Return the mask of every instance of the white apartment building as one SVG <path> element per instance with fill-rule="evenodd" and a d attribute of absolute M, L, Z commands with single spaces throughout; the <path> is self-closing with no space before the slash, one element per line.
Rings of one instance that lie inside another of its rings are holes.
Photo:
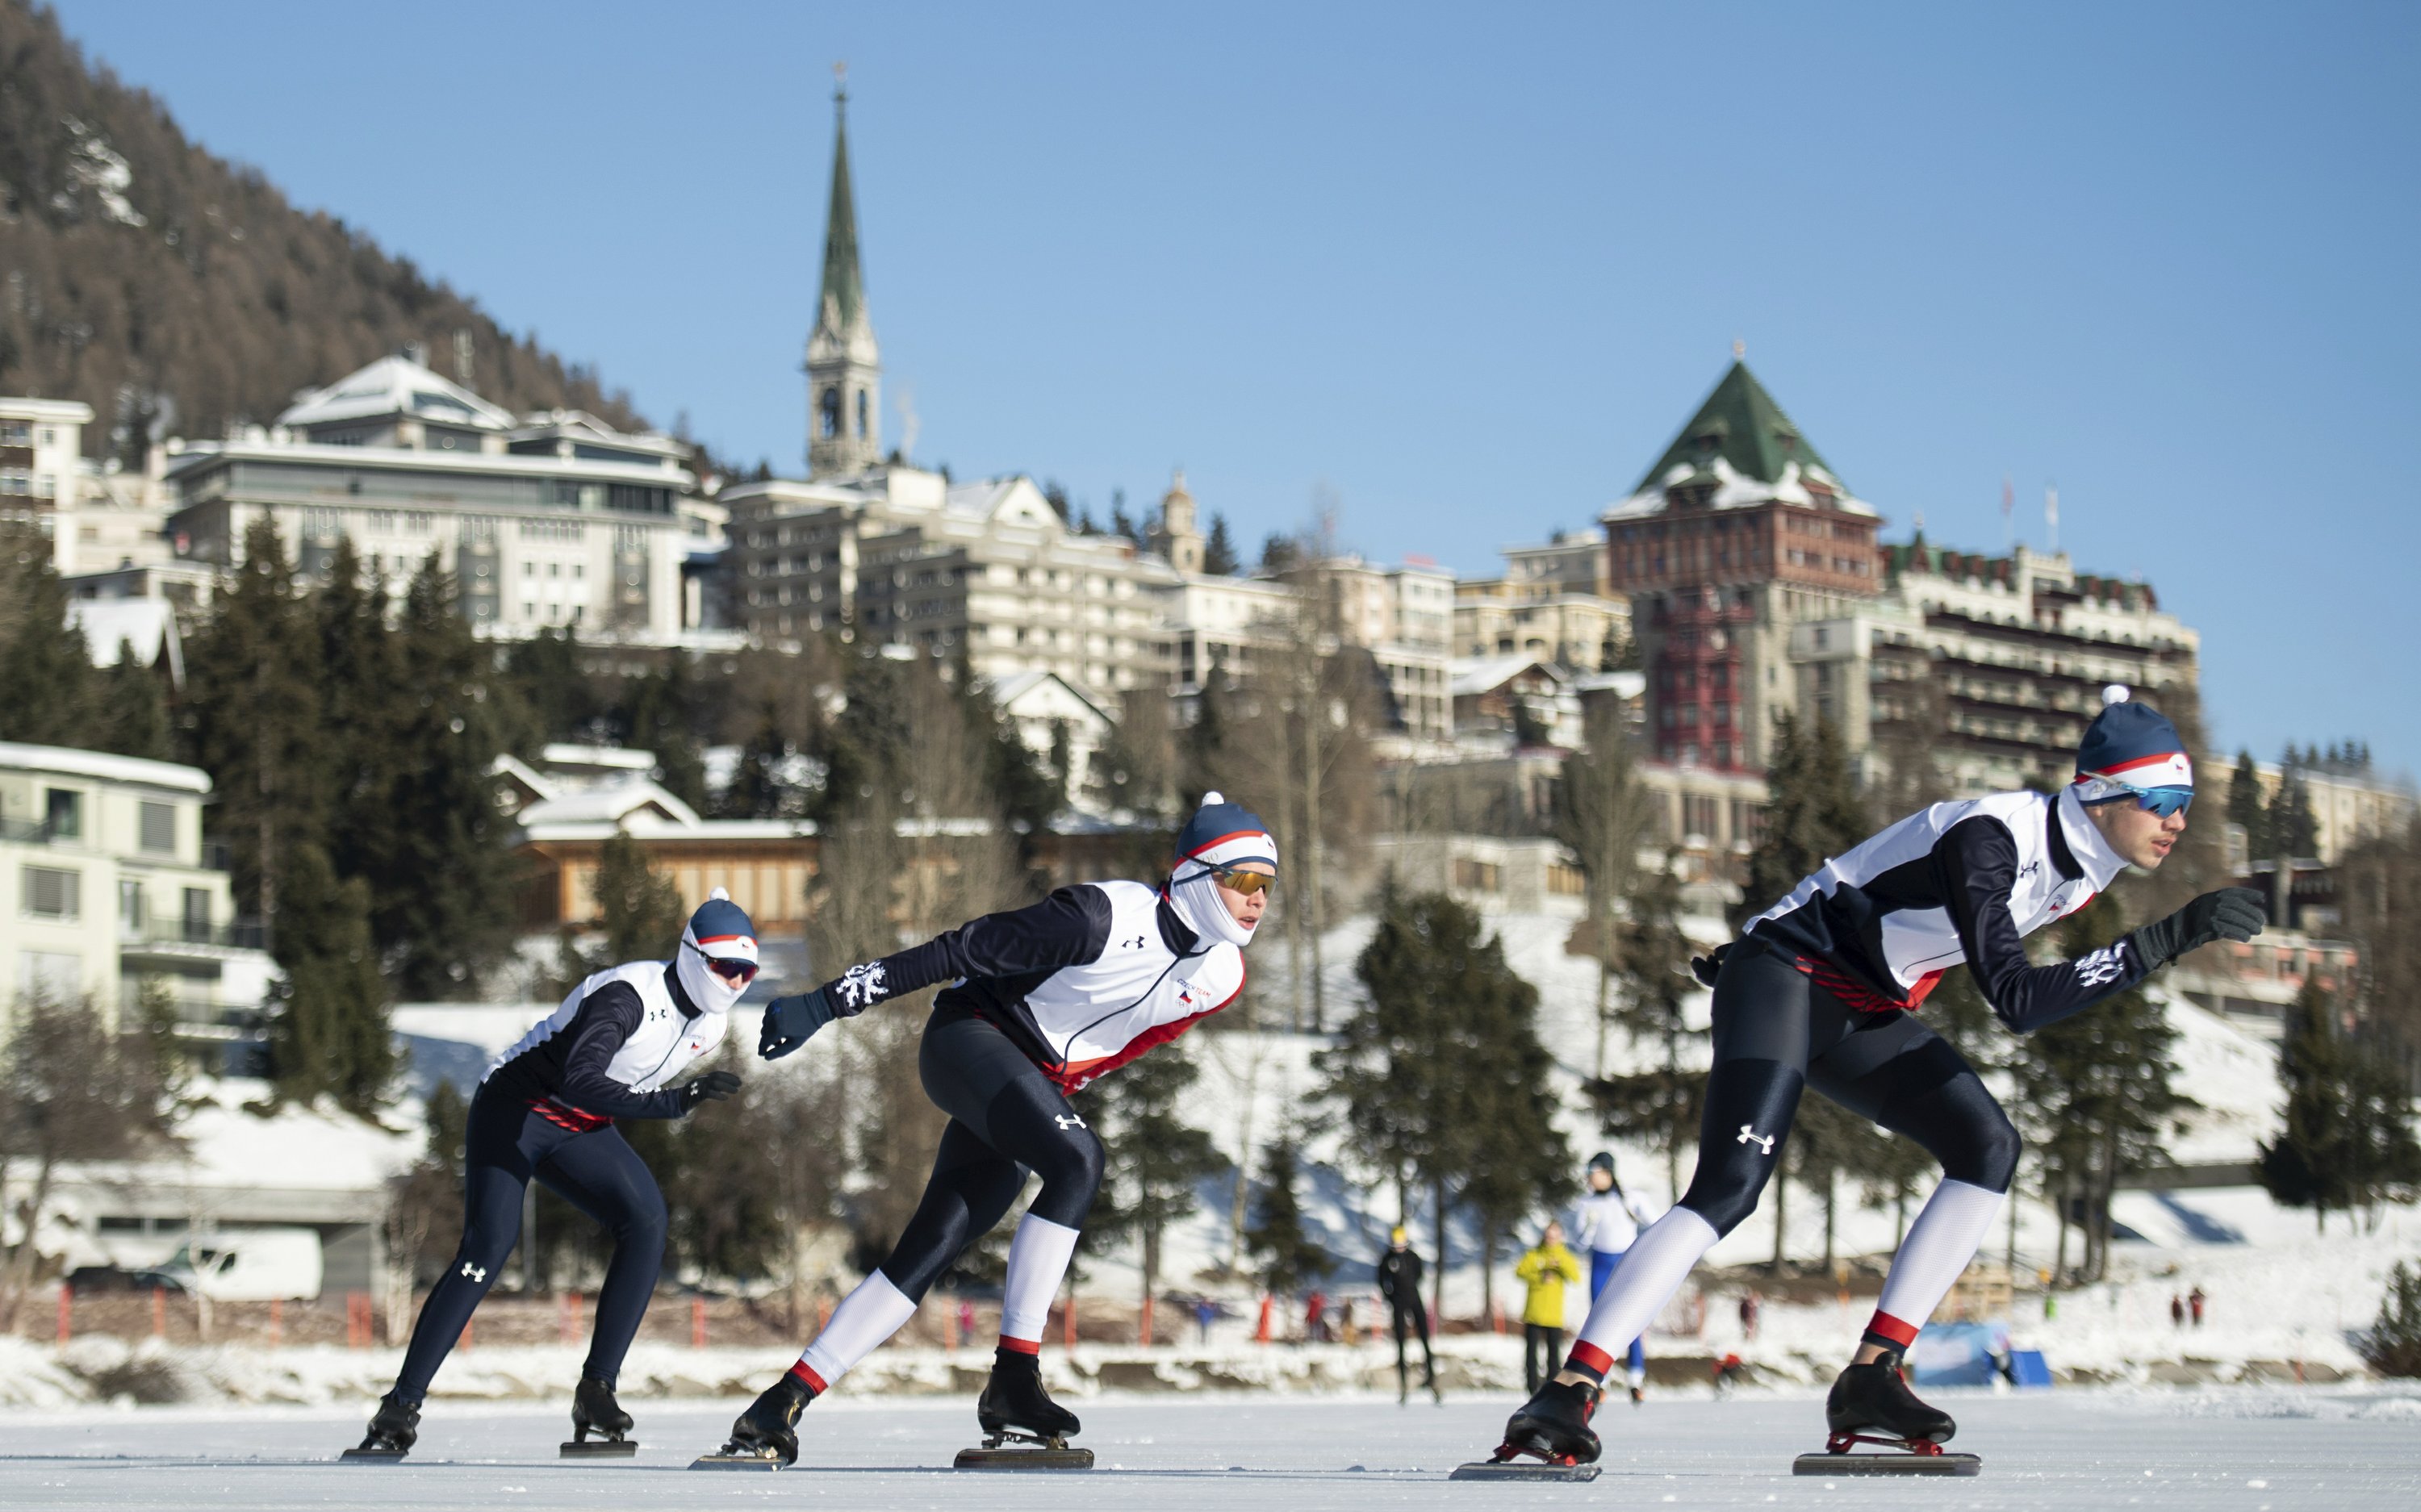
<path fill-rule="evenodd" d="M 273 972 L 256 931 L 236 922 L 227 875 L 204 857 L 201 814 L 211 785 L 205 772 L 181 765 L 62 748 L 0 742 L 0 963 L 12 1002 L 40 993 L 56 1000 L 84 998 L 114 1021 L 136 1004 L 147 982 L 169 990 L 190 1035 L 235 1037 L 225 1019 L 260 1005 Z"/>
<path fill-rule="evenodd" d="M 570 626 L 587 638 L 671 645 L 697 622 L 698 601 L 687 584 L 692 552 L 716 543 L 721 509 L 698 498 L 679 444 L 661 435 L 619 433 L 583 412 L 544 412 L 518 417 L 403 356 L 389 356 L 301 399 L 272 428 L 254 428 L 223 442 L 169 442 L 164 476 L 174 503 L 167 525 L 180 558 L 214 567 L 237 566 L 253 521 L 271 518 L 305 574 L 324 573 L 340 538 L 350 538 L 365 566 L 398 593 L 432 552 L 458 576 L 463 613 L 485 633 L 511 638 Z"/>
<path fill-rule="evenodd" d="M 1070 532 L 1030 478 L 1018 476 L 959 484 L 905 464 L 891 464 L 838 480 L 747 482 L 726 490 L 720 499 L 729 515 L 726 559 L 732 615 L 742 630 L 772 645 L 832 629 L 965 662 L 975 676 L 997 679 L 1030 671 L 1052 672 L 1097 698 L 1165 682 L 1169 662 L 1168 604 L 1180 581 L 1165 561 L 1119 538 Z"/>
<path fill-rule="evenodd" d="M 1546 544 L 1505 547 L 1506 571 L 1499 577 L 1458 582 L 1455 594 L 1453 644 L 1459 658 L 1489 658 L 1516 655 L 1551 661 L 1578 672 L 1601 668 L 1608 646 L 1629 638 L 1629 600 L 1612 593 L 1607 548 L 1602 529 L 1557 532 Z"/>

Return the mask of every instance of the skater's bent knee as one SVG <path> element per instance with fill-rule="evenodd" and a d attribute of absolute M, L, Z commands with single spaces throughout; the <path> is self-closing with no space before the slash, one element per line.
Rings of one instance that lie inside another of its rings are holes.
<path fill-rule="evenodd" d="M 2023 1138 L 2011 1122 L 1996 1109 L 1993 1119 L 1977 1130 L 1974 1146 L 1962 1162 L 1966 1171 L 1951 1170 L 1945 1161 L 1945 1175 L 1994 1192 L 2007 1192 L 2014 1179 L 2023 1151 Z"/>

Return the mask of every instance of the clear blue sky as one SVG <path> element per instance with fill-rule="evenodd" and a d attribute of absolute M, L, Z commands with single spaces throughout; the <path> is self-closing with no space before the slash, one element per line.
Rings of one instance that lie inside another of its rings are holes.
<path fill-rule="evenodd" d="M 868 288 L 892 396 L 913 384 L 922 461 L 1058 478 L 1095 511 L 1156 498 L 1174 464 L 1247 541 L 1293 525 L 1332 488 L 1347 541 L 1382 559 L 1424 553 L 1469 573 L 1492 570 L 1495 547 L 1581 523 L 1630 488 L 1724 368 L 1733 339 L 1803 429 L 1902 538 L 1919 511 L 1937 542 L 2000 550 L 2002 478 L 2015 479 L 2021 533 L 2039 544 L 2044 484 L 2060 487 L 2062 539 L 2087 570 L 2142 573 L 2204 637 L 2206 694 L 2224 745 L 2367 738 L 2390 768 L 2421 765 L 2414 277 L 2421 217 L 2421 8 L 2408 5 L 1273 7 L 508 4 L 382 7 L 65 0 L 63 22 L 94 55 L 161 96 L 189 132 L 438 274 L 727 453 L 796 472 L 804 441 L 800 355 L 814 300 L 831 142 L 830 63 L 845 57 Z"/>

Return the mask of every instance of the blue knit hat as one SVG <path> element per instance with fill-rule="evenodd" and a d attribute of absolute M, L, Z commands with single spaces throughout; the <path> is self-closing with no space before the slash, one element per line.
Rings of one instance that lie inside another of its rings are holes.
<path fill-rule="evenodd" d="M 1278 865 L 1276 845 L 1260 818 L 1239 804 L 1229 803 L 1218 791 L 1209 791 L 1178 837 L 1175 855 L 1179 861 L 1193 860 L 1214 867 L 1228 867 L 1246 861 L 1264 863 L 1273 869 Z"/>
<path fill-rule="evenodd" d="M 683 943 L 696 946 L 705 956 L 755 961 L 759 959 L 754 924 L 744 911 L 729 899 L 726 891 L 719 886 L 694 913 L 683 932 Z"/>
<path fill-rule="evenodd" d="M 2131 700 L 2128 687 L 2113 684 L 2103 690 L 2104 707 L 2088 726 L 2078 750 L 2076 781 L 2082 801 L 2092 803 L 2124 797 L 2132 789 L 2193 787 L 2192 765 L 2175 725 L 2149 705 Z"/>

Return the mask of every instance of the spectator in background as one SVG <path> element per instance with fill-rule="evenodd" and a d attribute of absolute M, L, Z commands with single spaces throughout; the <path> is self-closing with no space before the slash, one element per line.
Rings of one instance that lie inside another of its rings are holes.
<path fill-rule="evenodd" d="M 2186 1309 L 2182 1296 L 2173 1292 L 2169 1309 L 2174 1328 L 2181 1329 L 2185 1326 Z"/>
<path fill-rule="evenodd" d="M 2189 1311 L 2193 1326 L 2197 1329 L 2203 1325 L 2205 1312 L 2206 1295 L 2197 1284 L 2190 1292 L 2187 1299 Z"/>
<path fill-rule="evenodd" d="M 1220 1314 L 1219 1304 L 1212 1299 L 1206 1295 L 1197 1300 L 1195 1309 L 1201 1344 L 1208 1345 L 1210 1325 Z"/>
<path fill-rule="evenodd" d="M 1410 1397 L 1406 1348 L 1408 1334 L 1417 1333 L 1424 1358 L 1424 1386 L 1441 1406 L 1444 1400 L 1436 1380 L 1428 1311 L 1420 1292 L 1424 1268 L 1421 1258 L 1409 1245 L 1407 1230 L 1399 1224 L 1391 1230 L 1390 1247 L 1379 1260 L 1375 1272 L 1380 1292 L 1390 1307 L 1399 1387 L 1399 1405 L 1405 1405 Z"/>
<path fill-rule="evenodd" d="M 1744 1293 L 1739 1302 L 1738 1310 L 1745 1340 L 1753 1342 L 1757 1336 L 1761 1301 L 1760 1293 L 1752 1288 Z"/>
<path fill-rule="evenodd" d="M 1526 1253 L 1516 1266 L 1516 1277 L 1524 1282 L 1527 1289 L 1523 1312 L 1525 1388 L 1535 1394 L 1541 1380 L 1553 1376 L 1561 1361 L 1566 1313 L 1565 1287 L 1585 1279 L 1578 1259 L 1565 1244 L 1562 1224 L 1551 1220 L 1545 1226 L 1539 1245 Z"/>
<path fill-rule="evenodd" d="M 1333 1341 L 1329 1323 L 1326 1317 L 1327 1300 L 1324 1292 L 1315 1289 L 1307 1295 L 1305 1310 L 1305 1338 L 1308 1343 L 1327 1343 Z"/>
<path fill-rule="evenodd" d="M 1612 1279 L 1631 1243 L 1655 1215 L 1624 1192 L 1617 1179 L 1613 1154 L 1604 1150 L 1590 1158 L 1585 1174 L 1586 1190 L 1578 1204 L 1579 1239 L 1589 1256 L 1589 1295 L 1592 1302 Z M 1646 1372 L 1644 1341 L 1634 1337 L 1627 1348 L 1627 1373 L 1630 1394 L 1635 1405 L 1643 1401 Z"/>

